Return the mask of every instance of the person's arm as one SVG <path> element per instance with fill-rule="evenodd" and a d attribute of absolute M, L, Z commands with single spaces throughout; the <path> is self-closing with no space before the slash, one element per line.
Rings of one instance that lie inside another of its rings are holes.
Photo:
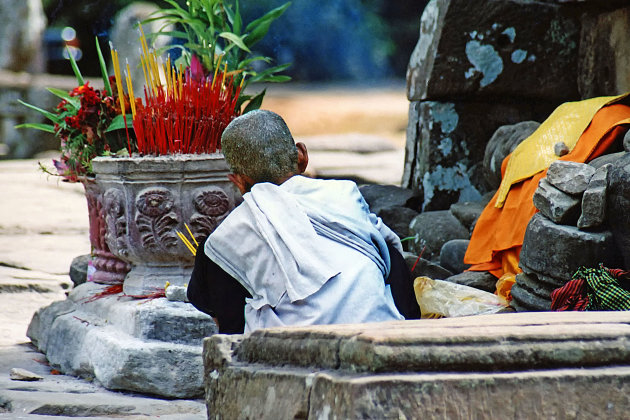
<path fill-rule="evenodd" d="M 403 256 L 395 247 L 388 243 L 387 244 L 390 255 L 390 272 L 385 284 L 389 284 L 393 299 L 396 306 L 401 315 L 406 319 L 419 319 L 421 316 L 421 312 L 415 296 L 415 292 L 413 286 L 413 278 Z"/>
<path fill-rule="evenodd" d="M 214 262 L 208 258 L 204 251 L 205 240 L 199 245 L 195 259 L 195 264 L 187 290 L 187 295 L 190 302 L 197 309 L 215 318 L 218 324 L 220 333 L 229 334 L 243 333 L 245 324 L 244 313 L 245 297 L 252 297 L 241 284 L 229 275 Z"/>

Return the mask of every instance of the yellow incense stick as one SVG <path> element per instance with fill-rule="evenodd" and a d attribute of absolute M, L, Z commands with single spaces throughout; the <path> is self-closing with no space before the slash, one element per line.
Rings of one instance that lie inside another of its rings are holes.
<path fill-rule="evenodd" d="M 119 98 L 119 102 L 121 110 L 122 115 L 125 115 L 124 92 L 122 86 L 121 74 L 119 64 L 119 60 L 117 51 L 113 49 L 112 54 L 112 58 L 114 69 L 118 94 Z"/>
<path fill-rule="evenodd" d="M 188 225 L 186 223 L 185 226 L 190 236 L 195 243 L 195 244 L 198 248 L 199 244 L 191 231 Z"/>
<path fill-rule="evenodd" d="M 176 232 L 177 234 L 180 239 L 185 245 L 193 255 L 196 255 L 196 249 L 190 242 L 181 232 L 177 231 Z"/>
<path fill-rule="evenodd" d="M 128 92 L 130 99 L 130 105 L 132 113 L 132 117 L 136 118 L 135 117 L 136 113 L 135 100 L 131 75 L 129 63 L 127 61 L 126 66 L 126 79 Z"/>
<path fill-rule="evenodd" d="M 215 70 L 212 81 L 211 88 L 214 88 L 214 85 L 218 71 L 218 70 L 220 66 L 223 55 L 220 55 L 216 65 Z"/>

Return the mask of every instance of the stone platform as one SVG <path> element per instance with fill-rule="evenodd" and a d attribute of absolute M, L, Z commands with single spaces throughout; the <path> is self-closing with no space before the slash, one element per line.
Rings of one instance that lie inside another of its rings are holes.
<path fill-rule="evenodd" d="M 626 419 L 630 403 L 630 312 L 550 313 L 505 314 L 435 320 L 406 321 L 376 324 L 281 328 L 258 331 L 246 336 L 215 335 L 203 341 L 208 418 L 339 418 L 467 418 L 482 419 L 595 418 Z"/>
<path fill-rule="evenodd" d="M 92 300 L 93 296 L 104 290 L 107 286 L 91 283 L 85 283 L 73 289 L 66 300 L 58 301 L 37 311 L 26 333 L 38 349 L 45 353 L 50 365 L 67 374 L 95 380 L 108 389 L 131 391 L 171 398 L 193 398 L 203 395 L 202 339 L 217 332 L 217 327 L 211 317 L 198 311 L 189 303 L 169 301 L 165 298 L 151 299 L 135 299 L 118 294 Z"/>

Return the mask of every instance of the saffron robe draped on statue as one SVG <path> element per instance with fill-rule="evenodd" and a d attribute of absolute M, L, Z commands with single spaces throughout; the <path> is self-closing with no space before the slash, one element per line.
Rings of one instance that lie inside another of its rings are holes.
<path fill-rule="evenodd" d="M 519 256 L 528 222 L 537 211 L 533 204 L 532 198 L 540 180 L 546 176 L 547 168 L 528 178 L 516 183 L 511 186 L 502 207 L 494 207 L 500 197 L 501 188 L 496 194 L 484 210 L 477 222 L 463 262 L 472 265 L 469 270 L 474 271 L 489 271 L 498 278 L 508 274 L 516 274 L 521 271 L 518 267 Z M 616 141 L 620 141 L 630 126 L 630 106 L 626 105 L 628 96 L 615 99 L 599 109 L 577 141 L 574 148 L 567 154 L 557 159 L 560 160 L 578 162 L 587 162 L 605 153 Z M 502 176 L 504 176 L 511 154 L 502 162 Z"/>

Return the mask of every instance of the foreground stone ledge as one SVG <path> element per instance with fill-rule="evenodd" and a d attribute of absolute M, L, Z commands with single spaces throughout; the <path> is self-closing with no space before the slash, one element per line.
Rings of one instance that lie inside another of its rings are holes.
<path fill-rule="evenodd" d="M 209 418 L 413 418 L 419 416 L 435 418 L 573 418 L 577 416 L 615 418 L 625 418 L 630 403 L 630 312 L 546 313 L 507 314 L 434 320 L 405 321 L 375 324 L 278 328 L 258 331 L 245 336 L 216 335 L 203 341 L 207 405 Z"/>

